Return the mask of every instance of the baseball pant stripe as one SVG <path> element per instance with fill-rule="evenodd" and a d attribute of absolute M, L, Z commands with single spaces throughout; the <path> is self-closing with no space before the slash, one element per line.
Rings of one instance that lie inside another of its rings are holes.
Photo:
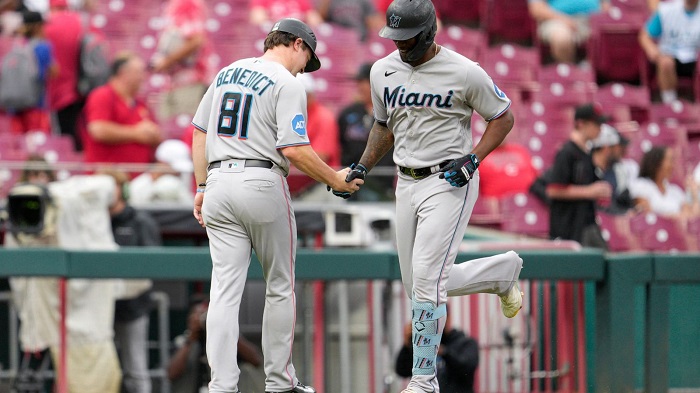
<path fill-rule="evenodd" d="M 436 293 L 440 295 L 440 289 L 442 281 L 443 274 L 442 273 L 444 270 L 447 263 L 450 258 L 451 251 L 457 234 L 464 211 L 469 193 L 470 183 L 466 185 L 467 188 L 460 211 L 459 217 L 455 225 L 449 245 L 446 251 L 443 259 L 443 263 L 441 269 L 441 273 L 438 280 L 436 288 Z M 439 305 L 439 297 L 434 304 Z M 464 236 L 463 232 L 460 236 L 460 240 Z M 451 262 L 453 265 L 454 261 Z"/>

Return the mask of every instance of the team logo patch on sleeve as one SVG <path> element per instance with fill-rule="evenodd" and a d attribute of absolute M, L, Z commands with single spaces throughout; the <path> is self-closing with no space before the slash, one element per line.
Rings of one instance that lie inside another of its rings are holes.
<path fill-rule="evenodd" d="M 498 86 L 494 82 L 493 84 L 495 93 L 501 98 L 505 98 L 506 96 L 506 94 L 498 88 Z"/>
<path fill-rule="evenodd" d="M 306 124 L 304 116 L 302 114 L 299 114 L 295 115 L 291 122 L 292 130 L 300 136 L 306 136 L 307 133 L 306 128 Z"/>

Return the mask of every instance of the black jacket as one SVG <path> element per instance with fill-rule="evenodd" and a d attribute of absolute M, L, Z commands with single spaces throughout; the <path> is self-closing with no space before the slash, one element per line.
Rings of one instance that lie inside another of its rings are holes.
<path fill-rule="evenodd" d="M 441 341 L 441 355 L 438 355 L 437 364 L 437 376 L 441 393 L 474 393 L 474 380 L 479 361 L 479 350 L 477 341 L 473 338 L 466 336 L 461 330 L 453 329 L 448 332 L 444 332 Z M 395 368 L 398 375 L 408 378 L 412 375 L 413 352 L 412 347 L 403 345 L 397 357 Z"/>

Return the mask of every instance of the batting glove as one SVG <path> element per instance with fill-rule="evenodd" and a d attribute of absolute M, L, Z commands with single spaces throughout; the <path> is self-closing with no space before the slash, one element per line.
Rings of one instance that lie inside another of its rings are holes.
<path fill-rule="evenodd" d="M 353 180 L 358 178 L 364 180 L 368 172 L 367 168 L 362 164 L 357 164 L 356 166 L 353 162 L 350 167 L 351 171 L 347 174 L 345 181 L 349 183 Z"/>
<path fill-rule="evenodd" d="M 361 164 L 354 165 L 354 163 L 350 165 L 351 171 L 347 175 L 345 181 L 350 182 L 357 178 L 364 179 L 367 173 L 367 170 L 365 166 Z M 330 186 L 327 186 L 327 190 L 332 192 L 335 196 L 345 199 L 349 199 L 352 194 L 348 192 L 343 192 L 332 190 Z"/>
<path fill-rule="evenodd" d="M 463 187 L 470 181 L 474 173 L 477 169 L 479 165 L 478 157 L 474 154 L 469 154 L 460 158 L 452 160 L 438 170 L 443 173 L 439 174 L 439 178 L 443 178 L 455 187 Z"/>

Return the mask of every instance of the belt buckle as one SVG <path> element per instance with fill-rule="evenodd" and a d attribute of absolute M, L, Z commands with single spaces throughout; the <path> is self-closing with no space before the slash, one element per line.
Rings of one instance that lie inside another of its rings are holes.
<path fill-rule="evenodd" d="M 417 179 L 419 177 L 414 168 L 409 168 L 410 176 L 415 179 Z"/>

